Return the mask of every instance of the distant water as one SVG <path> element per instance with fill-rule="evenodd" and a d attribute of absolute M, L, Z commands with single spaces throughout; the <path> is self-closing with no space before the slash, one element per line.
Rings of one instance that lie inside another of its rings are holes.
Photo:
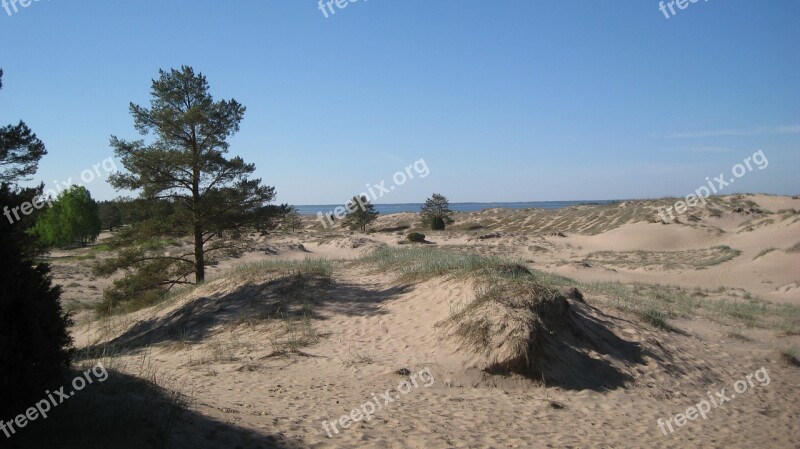
<path fill-rule="evenodd" d="M 492 208 L 524 209 L 531 208 L 556 209 L 579 205 L 604 204 L 608 204 L 616 202 L 618 200 L 603 200 L 599 201 L 550 201 L 528 202 L 505 202 L 483 203 L 476 202 L 458 203 L 450 203 L 451 210 L 461 212 L 472 212 Z M 419 212 L 423 203 L 406 203 L 402 204 L 374 204 L 379 213 L 384 215 L 388 214 L 408 212 Z M 335 210 L 335 208 L 342 205 L 298 205 L 297 208 L 300 214 L 309 215 L 315 215 L 319 212 L 327 213 Z"/>

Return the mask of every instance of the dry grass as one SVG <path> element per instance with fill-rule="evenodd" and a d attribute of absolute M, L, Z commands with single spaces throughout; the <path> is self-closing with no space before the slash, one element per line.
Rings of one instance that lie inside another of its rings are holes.
<path fill-rule="evenodd" d="M 462 349 L 482 355 L 488 359 L 490 367 L 506 371 L 524 373 L 529 372 L 535 361 L 540 355 L 538 345 L 553 324 L 544 321 L 557 321 L 567 310 L 566 300 L 555 291 L 542 285 L 531 277 L 502 277 L 493 279 L 487 284 L 479 287 L 475 299 L 456 311 L 446 320 L 438 324 Z"/>
<path fill-rule="evenodd" d="M 639 268 L 688 269 L 701 269 L 726 262 L 740 255 L 741 251 L 723 245 L 705 249 L 676 251 L 605 251 L 590 253 L 583 262 L 594 264 L 618 266 L 632 269 Z"/>
<path fill-rule="evenodd" d="M 778 248 L 772 247 L 768 248 L 767 248 L 758 253 L 753 259 L 754 260 L 755 260 L 768 254 L 774 251 L 778 250 Z"/>
<path fill-rule="evenodd" d="M 729 289 L 720 289 L 713 291 L 697 289 L 690 291 L 677 286 L 669 286 L 645 284 L 625 284 L 613 282 L 596 282 L 583 284 L 581 288 L 594 299 L 604 301 L 613 307 L 640 317 L 651 315 L 655 312 L 665 321 L 675 318 L 689 318 L 701 316 L 724 324 L 771 329 L 783 332 L 794 332 L 800 328 L 800 307 L 783 304 L 774 304 L 754 297 L 745 291 Z"/>

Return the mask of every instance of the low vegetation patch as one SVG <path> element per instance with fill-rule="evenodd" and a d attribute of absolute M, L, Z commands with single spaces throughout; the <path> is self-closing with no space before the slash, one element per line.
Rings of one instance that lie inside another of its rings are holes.
<path fill-rule="evenodd" d="M 624 284 L 616 282 L 594 282 L 581 285 L 582 289 L 596 299 L 603 299 L 613 307 L 636 315 L 661 328 L 658 322 L 676 318 L 690 318 L 698 315 L 721 323 L 771 329 L 787 332 L 792 332 L 800 327 L 800 307 L 786 304 L 775 304 L 756 298 L 745 292 L 724 288 L 713 291 L 703 290 L 689 291 L 680 287 L 645 284 Z M 657 317 L 654 321 L 651 317 Z"/>
<path fill-rule="evenodd" d="M 424 234 L 416 232 L 412 232 L 407 235 L 407 239 L 409 242 L 416 243 L 424 243 L 425 241 L 426 236 Z"/>
<path fill-rule="evenodd" d="M 624 251 L 620 252 L 610 251 L 602 251 L 589 254 L 584 261 L 591 264 L 619 266 L 632 269 L 641 267 L 648 268 L 681 269 L 701 269 L 721 264 L 741 255 L 741 251 L 723 245 L 705 249 L 678 251 Z"/>
<path fill-rule="evenodd" d="M 758 253 L 753 259 L 754 260 L 755 260 L 763 256 L 777 250 L 777 248 L 773 247 L 769 247 L 771 248 L 767 248 Z"/>
<path fill-rule="evenodd" d="M 169 291 L 165 294 L 153 295 L 142 295 L 127 301 L 113 301 L 107 297 L 94 308 L 99 317 L 104 317 L 130 313 L 156 305 L 164 307 L 192 292 L 200 287 L 218 279 L 262 281 L 267 278 L 271 279 L 293 275 L 319 276 L 328 280 L 332 273 L 332 265 L 330 261 L 322 259 L 309 259 L 301 261 L 287 261 L 283 260 L 269 261 L 240 265 L 215 277 L 203 284 L 186 286 Z"/>
<path fill-rule="evenodd" d="M 471 253 L 460 253 L 439 249 L 422 246 L 418 247 L 404 248 L 381 247 L 361 259 L 357 263 L 374 267 L 381 271 L 393 271 L 399 274 L 398 280 L 404 282 L 424 281 L 438 277 L 446 277 L 462 279 L 473 277 L 490 278 L 498 276 L 528 276 L 534 274 L 520 262 L 491 256 L 484 256 Z M 539 273 L 534 273 L 538 275 L 547 276 Z"/>
<path fill-rule="evenodd" d="M 800 351 L 796 348 L 789 348 L 781 351 L 781 358 L 788 364 L 796 367 L 800 367 Z"/>

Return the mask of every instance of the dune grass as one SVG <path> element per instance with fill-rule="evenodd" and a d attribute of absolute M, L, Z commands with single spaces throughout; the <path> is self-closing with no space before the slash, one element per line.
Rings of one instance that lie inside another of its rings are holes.
<path fill-rule="evenodd" d="M 330 278 L 333 271 L 332 262 L 325 259 L 317 259 L 307 258 L 301 261 L 295 261 L 277 260 L 243 264 L 236 266 L 231 269 L 208 277 L 205 282 L 183 287 L 178 287 L 163 295 L 139 298 L 117 304 L 110 308 L 105 300 L 93 307 L 98 316 L 105 318 L 132 313 L 150 307 L 155 307 L 159 311 L 203 286 L 222 279 L 236 279 L 258 281 L 268 278 L 274 278 L 296 274 L 319 276 L 325 278 Z"/>
<path fill-rule="evenodd" d="M 779 249 L 774 247 L 770 247 L 768 248 L 767 248 L 758 253 L 753 259 L 754 260 L 758 259 L 763 256 Z"/>
<path fill-rule="evenodd" d="M 781 351 L 781 358 L 788 364 L 796 367 L 800 367 L 800 350 L 796 347 L 790 347 L 792 348 L 787 348 Z"/>
<path fill-rule="evenodd" d="M 583 283 L 558 275 L 526 269 L 523 263 L 498 257 L 447 251 L 439 248 L 417 247 L 413 248 L 380 248 L 356 262 L 371 266 L 380 271 L 392 271 L 398 274 L 398 281 L 407 282 L 423 281 L 438 277 L 461 279 L 477 276 L 483 285 L 498 279 L 508 282 L 533 281 L 545 287 L 554 288 L 577 286 L 587 294 L 590 302 L 593 298 L 607 303 L 614 308 L 627 312 L 656 327 L 670 329 L 669 319 L 699 316 L 723 323 L 773 329 L 785 332 L 795 332 L 800 326 L 800 308 L 796 306 L 768 303 L 740 290 L 720 289 L 713 291 L 642 283 L 595 282 Z M 725 252 L 735 251 L 723 246 Z"/>
<path fill-rule="evenodd" d="M 287 274 L 300 273 L 308 275 L 317 275 L 330 278 L 333 272 L 333 265 L 331 260 L 314 258 L 306 258 L 301 261 L 275 260 L 262 261 L 253 263 L 247 263 L 238 265 L 229 270 L 213 276 L 208 282 L 218 279 L 237 277 L 251 278 L 254 277 L 262 277 L 266 274 Z"/>
<path fill-rule="evenodd" d="M 590 264 L 619 266 L 632 269 L 639 268 L 688 269 L 702 269 L 724 263 L 740 255 L 741 251 L 722 245 L 715 247 L 695 250 L 673 251 L 601 251 L 591 253 L 583 260 Z"/>
<path fill-rule="evenodd" d="M 408 282 L 428 280 L 437 277 L 443 277 L 463 278 L 478 273 L 485 274 L 503 272 L 527 271 L 521 264 L 495 257 L 472 254 L 460 254 L 449 251 L 424 247 L 398 248 L 381 247 L 359 260 L 359 263 L 372 266 L 382 271 L 390 270 L 398 273 L 400 281 Z"/>
<path fill-rule="evenodd" d="M 721 289 L 710 291 L 697 289 L 690 291 L 680 287 L 648 284 L 624 284 L 616 282 L 594 282 L 582 284 L 582 288 L 592 297 L 602 298 L 615 308 L 633 313 L 639 316 L 647 316 L 657 312 L 662 320 L 700 316 L 725 324 L 731 324 L 770 329 L 786 332 L 793 332 L 800 327 L 800 307 L 792 305 L 769 303 L 737 290 Z"/>

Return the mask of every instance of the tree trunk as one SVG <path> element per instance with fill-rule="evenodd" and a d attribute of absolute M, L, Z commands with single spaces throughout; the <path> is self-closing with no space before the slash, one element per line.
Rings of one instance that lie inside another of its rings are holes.
<path fill-rule="evenodd" d="M 204 282 L 205 277 L 203 232 L 199 210 L 200 192 L 200 181 L 199 152 L 195 143 L 193 149 L 194 158 L 193 165 L 192 192 L 192 203 L 194 242 L 195 272 L 195 282 L 198 283 Z"/>
<path fill-rule="evenodd" d="M 202 283 L 205 279 L 204 260 L 203 237 L 202 230 L 199 222 L 195 222 L 194 229 L 194 242 L 195 264 L 195 269 L 196 283 Z"/>

